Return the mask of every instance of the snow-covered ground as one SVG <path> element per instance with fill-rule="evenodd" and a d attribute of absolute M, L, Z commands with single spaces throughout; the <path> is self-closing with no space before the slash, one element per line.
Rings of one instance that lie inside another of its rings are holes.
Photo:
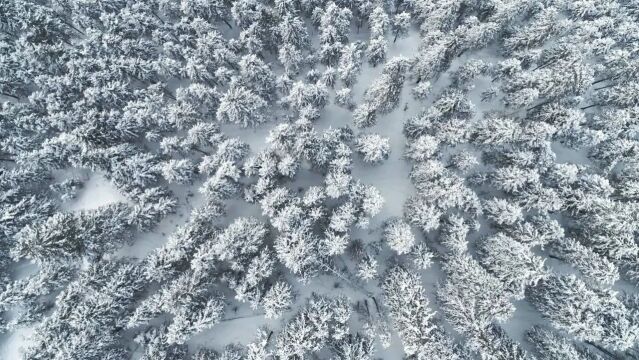
<path fill-rule="evenodd" d="M 83 185 L 83 188 L 78 192 L 77 197 L 68 204 L 68 209 L 71 211 L 90 210 L 106 205 L 119 202 L 129 202 L 110 181 L 100 174 L 92 174 L 89 178 Z"/>

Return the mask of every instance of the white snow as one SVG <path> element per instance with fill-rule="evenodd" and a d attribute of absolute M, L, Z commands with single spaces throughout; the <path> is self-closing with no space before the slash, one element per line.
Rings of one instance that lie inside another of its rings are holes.
<path fill-rule="evenodd" d="M 0 336 L 0 359 L 13 360 L 20 359 L 23 351 L 23 347 L 27 344 L 29 338 L 34 332 L 33 327 L 25 327 L 16 330 L 12 332 L 4 334 Z"/>
<path fill-rule="evenodd" d="M 376 165 L 366 164 L 354 153 L 353 176 L 362 182 L 376 187 L 385 199 L 382 211 L 372 219 L 368 229 L 352 229 L 352 239 L 362 239 L 365 244 L 371 244 L 381 239 L 381 224 L 390 217 L 402 217 L 405 201 L 416 192 L 409 178 L 411 164 L 404 159 L 405 143 L 403 128 L 405 121 L 429 107 L 437 96 L 451 84 L 450 73 L 469 59 L 476 58 L 495 63 L 503 59 L 495 45 L 485 49 L 466 52 L 454 59 L 448 71 L 432 81 L 431 97 L 422 101 L 415 100 L 410 92 L 415 80 L 407 77 L 398 106 L 388 114 L 379 115 L 374 126 L 360 130 L 354 126 L 352 112 L 331 103 L 322 111 L 322 115 L 313 125 L 318 132 L 330 128 L 350 126 L 357 135 L 364 133 L 377 133 L 390 139 L 390 155 L 388 159 Z M 346 269 L 343 277 L 320 275 L 306 283 L 299 282 L 290 272 L 283 275 L 294 286 L 297 297 L 292 309 L 284 314 L 282 319 L 268 320 L 260 312 L 234 300 L 231 292 L 225 289 L 229 305 L 223 321 L 210 329 L 196 334 L 187 342 L 189 350 L 193 352 L 201 346 L 221 350 L 227 344 L 249 344 L 259 326 L 267 326 L 277 332 L 285 322 L 291 319 L 312 293 L 334 296 L 346 295 L 354 302 L 368 300 L 374 296 L 381 299 L 381 291 L 377 281 L 361 282 L 349 281 L 355 265 L 345 255 L 335 261 Z M 200 179 L 193 184 L 169 187 L 178 200 L 178 210 L 165 218 L 150 232 L 136 234 L 134 241 L 122 247 L 114 256 L 142 259 L 154 250 L 164 245 L 176 228 L 188 221 L 191 211 L 206 202 L 198 190 L 204 180 Z M 119 202 L 132 203 L 102 174 L 78 169 L 55 172 L 56 181 L 78 175 L 86 180 L 74 199 L 61 205 L 63 211 L 84 211 Z M 526 331 L 536 324 L 547 323 L 527 300 L 513 300 L 516 310 L 513 316 L 500 326 L 527 351 L 532 348 L 525 338 Z M 267 147 L 266 138 L 271 130 L 280 122 L 279 113 L 272 113 L 270 121 L 253 128 L 242 128 L 237 125 L 221 124 L 222 132 L 229 137 L 236 137 L 248 144 L 253 155 Z M 463 341 L 463 337 L 451 328 L 443 316 L 435 295 L 437 285 L 444 277 L 440 260 L 420 273 L 431 306 L 442 320 L 441 326 L 457 340 Z M 26 338 L 33 334 L 33 327 L 27 327 L 0 336 L 0 359 L 19 359 Z M 227 214 L 223 219 L 210 219 L 217 225 L 223 226 L 242 216 L 252 216 L 268 223 L 258 204 L 247 204 L 243 199 L 226 200 Z M 476 109 L 475 122 L 487 112 L 504 109 L 503 105 L 494 101 L 486 103 L 481 102 L 481 92 L 495 85 L 490 76 L 482 75 L 474 82 L 475 87 L 466 95 Z M 558 142 L 552 142 L 552 148 L 557 162 L 582 165 L 588 167 L 595 164 L 588 158 L 586 149 L 572 149 Z M 413 28 L 405 38 L 389 43 L 387 60 L 397 56 L 415 56 L 421 41 L 418 32 Z M 381 75 L 383 64 L 373 68 L 364 60 L 362 71 L 352 89 L 354 103 L 360 104 L 366 89 Z M 286 185 L 294 190 L 322 184 L 323 178 L 303 164 L 297 176 Z M 383 349 L 378 345 L 375 356 L 384 359 L 399 359 L 405 357 L 398 335 L 393 331 L 393 342 L 391 348 Z M 389 263 L 408 261 L 406 256 L 398 256 L 384 244 L 377 258 L 382 272 Z M 474 241 L 495 231 L 484 217 L 479 217 L 482 227 L 468 236 L 471 255 Z M 556 273 L 576 273 L 575 269 L 559 260 L 547 259 L 546 266 Z M 22 261 L 16 265 L 11 277 L 20 278 L 36 271 L 36 266 Z M 430 243 L 437 232 L 425 234 L 416 229 L 412 229 L 418 241 Z M 612 289 L 636 292 L 636 287 L 620 279 Z M 350 41 L 369 39 L 365 24 L 360 32 L 350 34 Z M 453 150 L 466 149 L 480 156 L 480 149 L 471 144 L 458 144 Z M 178 86 L 188 85 L 188 80 L 170 80 L 167 86 L 173 93 Z M 352 317 L 352 330 L 360 330 L 363 322 L 355 312 Z M 237 28 L 221 30 L 225 36 L 239 37 Z M 338 81 L 336 87 L 330 91 L 331 101 L 343 85 Z M 446 147 L 440 152 L 443 158 L 448 157 L 454 147 Z M 318 41 L 316 30 L 311 29 L 311 39 L 315 46 Z M 273 69 L 277 76 L 283 71 L 277 65 Z M 490 165 L 479 165 L 480 170 L 490 169 Z M 319 65 L 317 69 L 321 72 L 326 67 Z M 141 354 L 137 348 L 133 358 Z M 515 117 L 516 111 L 507 115 Z M 155 318 L 154 326 L 161 320 Z"/>
<path fill-rule="evenodd" d="M 69 210 L 78 211 L 95 209 L 105 205 L 120 202 L 129 202 L 112 183 L 101 174 L 96 173 L 91 175 L 83 185 L 76 198 L 67 205 Z"/>

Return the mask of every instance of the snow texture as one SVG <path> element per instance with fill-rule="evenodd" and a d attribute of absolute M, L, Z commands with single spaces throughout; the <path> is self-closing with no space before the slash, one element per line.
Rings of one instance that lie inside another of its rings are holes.
<path fill-rule="evenodd" d="M 633 0 L 520 0 L 266 1 L 240 0 L 120 1 L 0 0 L 0 359 L 286 360 L 317 359 L 363 360 L 382 359 L 639 359 L 639 57 L 639 3 Z"/>

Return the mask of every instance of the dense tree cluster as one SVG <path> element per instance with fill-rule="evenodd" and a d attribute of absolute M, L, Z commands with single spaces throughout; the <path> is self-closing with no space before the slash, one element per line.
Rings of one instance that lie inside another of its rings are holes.
<path fill-rule="evenodd" d="M 197 0 L 161 1 L 0 0 L 0 332 L 6 342 L 28 333 L 21 350 L 23 359 L 321 359 L 370 360 L 379 358 L 436 359 L 639 359 L 639 68 L 639 4 L 633 0 L 395 0 L 385 1 Z M 92 197 L 91 179 L 104 179 L 121 197 L 97 206 L 80 206 L 80 197 Z M 245 341 L 212 348 L 196 346 L 199 337 L 215 337 L 222 323 L 242 332 Z M 408 177 L 413 186 L 407 190 L 386 178 Z M 398 199 L 404 201 L 397 214 L 387 211 Z M 398 160 L 411 171 L 396 174 Z"/>

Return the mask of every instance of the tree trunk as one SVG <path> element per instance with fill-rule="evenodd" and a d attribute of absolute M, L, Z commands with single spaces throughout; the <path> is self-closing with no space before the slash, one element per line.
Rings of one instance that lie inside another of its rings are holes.
<path fill-rule="evenodd" d="M 549 100 L 544 102 L 543 102 L 539 104 L 538 104 L 526 109 L 526 111 L 529 111 L 537 108 L 550 103 L 553 101 Z"/>
<path fill-rule="evenodd" d="M 616 355 L 612 353 L 608 350 L 590 341 L 585 341 L 585 343 L 595 348 L 607 356 L 612 359 L 618 359 L 618 357 Z"/>
<path fill-rule="evenodd" d="M 70 23 L 60 15 L 59 15 L 62 22 L 67 26 L 83 36 L 87 35 L 82 31 L 80 30 Z"/>
<path fill-rule="evenodd" d="M 612 87 L 617 85 L 617 83 L 614 83 L 610 84 L 597 88 L 593 89 L 596 91 Z"/>
<path fill-rule="evenodd" d="M 381 313 L 380 310 L 379 305 L 375 297 L 374 296 L 370 297 L 372 298 L 376 307 L 377 312 L 380 313 Z"/>
<path fill-rule="evenodd" d="M 206 155 L 210 155 L 211 154 L 207 152 L 202 150 L 195 146 L 194 145 L 193 150 L 194 150 L 202 154 Z"/>
<path fill-rule="evenodd" d="M 581 110 L 584 110 L 592 107 L 599 106 L 599 104 L 592 104 L 585 107 L 582 107 Z"/>
<path fill-rule="evenodd" d="M 154 16 L 155 17 L 163 24 L 165 23 L 163 19 L 154 11 L 152 11 L 152 13 Z"/>
<path fill-rule="evenodd" d="M 18 97 L 14 95 L 8 94 L 3 92 L 1 93 L 0 94 L 1 95 L 8 97 L 15 98 L 13 99 L 19 100 L 19 97 Z"/>
<path fill-rule="evenodd" d="M 617 75 L 613 75 L 602 79 L 597 80 L 593 82 L 592 81 L 592 85 L 594 85 L 598 83 L 612 79 L 617 77 Z"/>
<path fill-rule="evenodd" d="M 173 100 L 176 101 L 176 99 L 174 95 L 167 89 L 165 88 L 167 87 L 162 87 L 162 89 L 165 94 L 166 95 Z"/>

